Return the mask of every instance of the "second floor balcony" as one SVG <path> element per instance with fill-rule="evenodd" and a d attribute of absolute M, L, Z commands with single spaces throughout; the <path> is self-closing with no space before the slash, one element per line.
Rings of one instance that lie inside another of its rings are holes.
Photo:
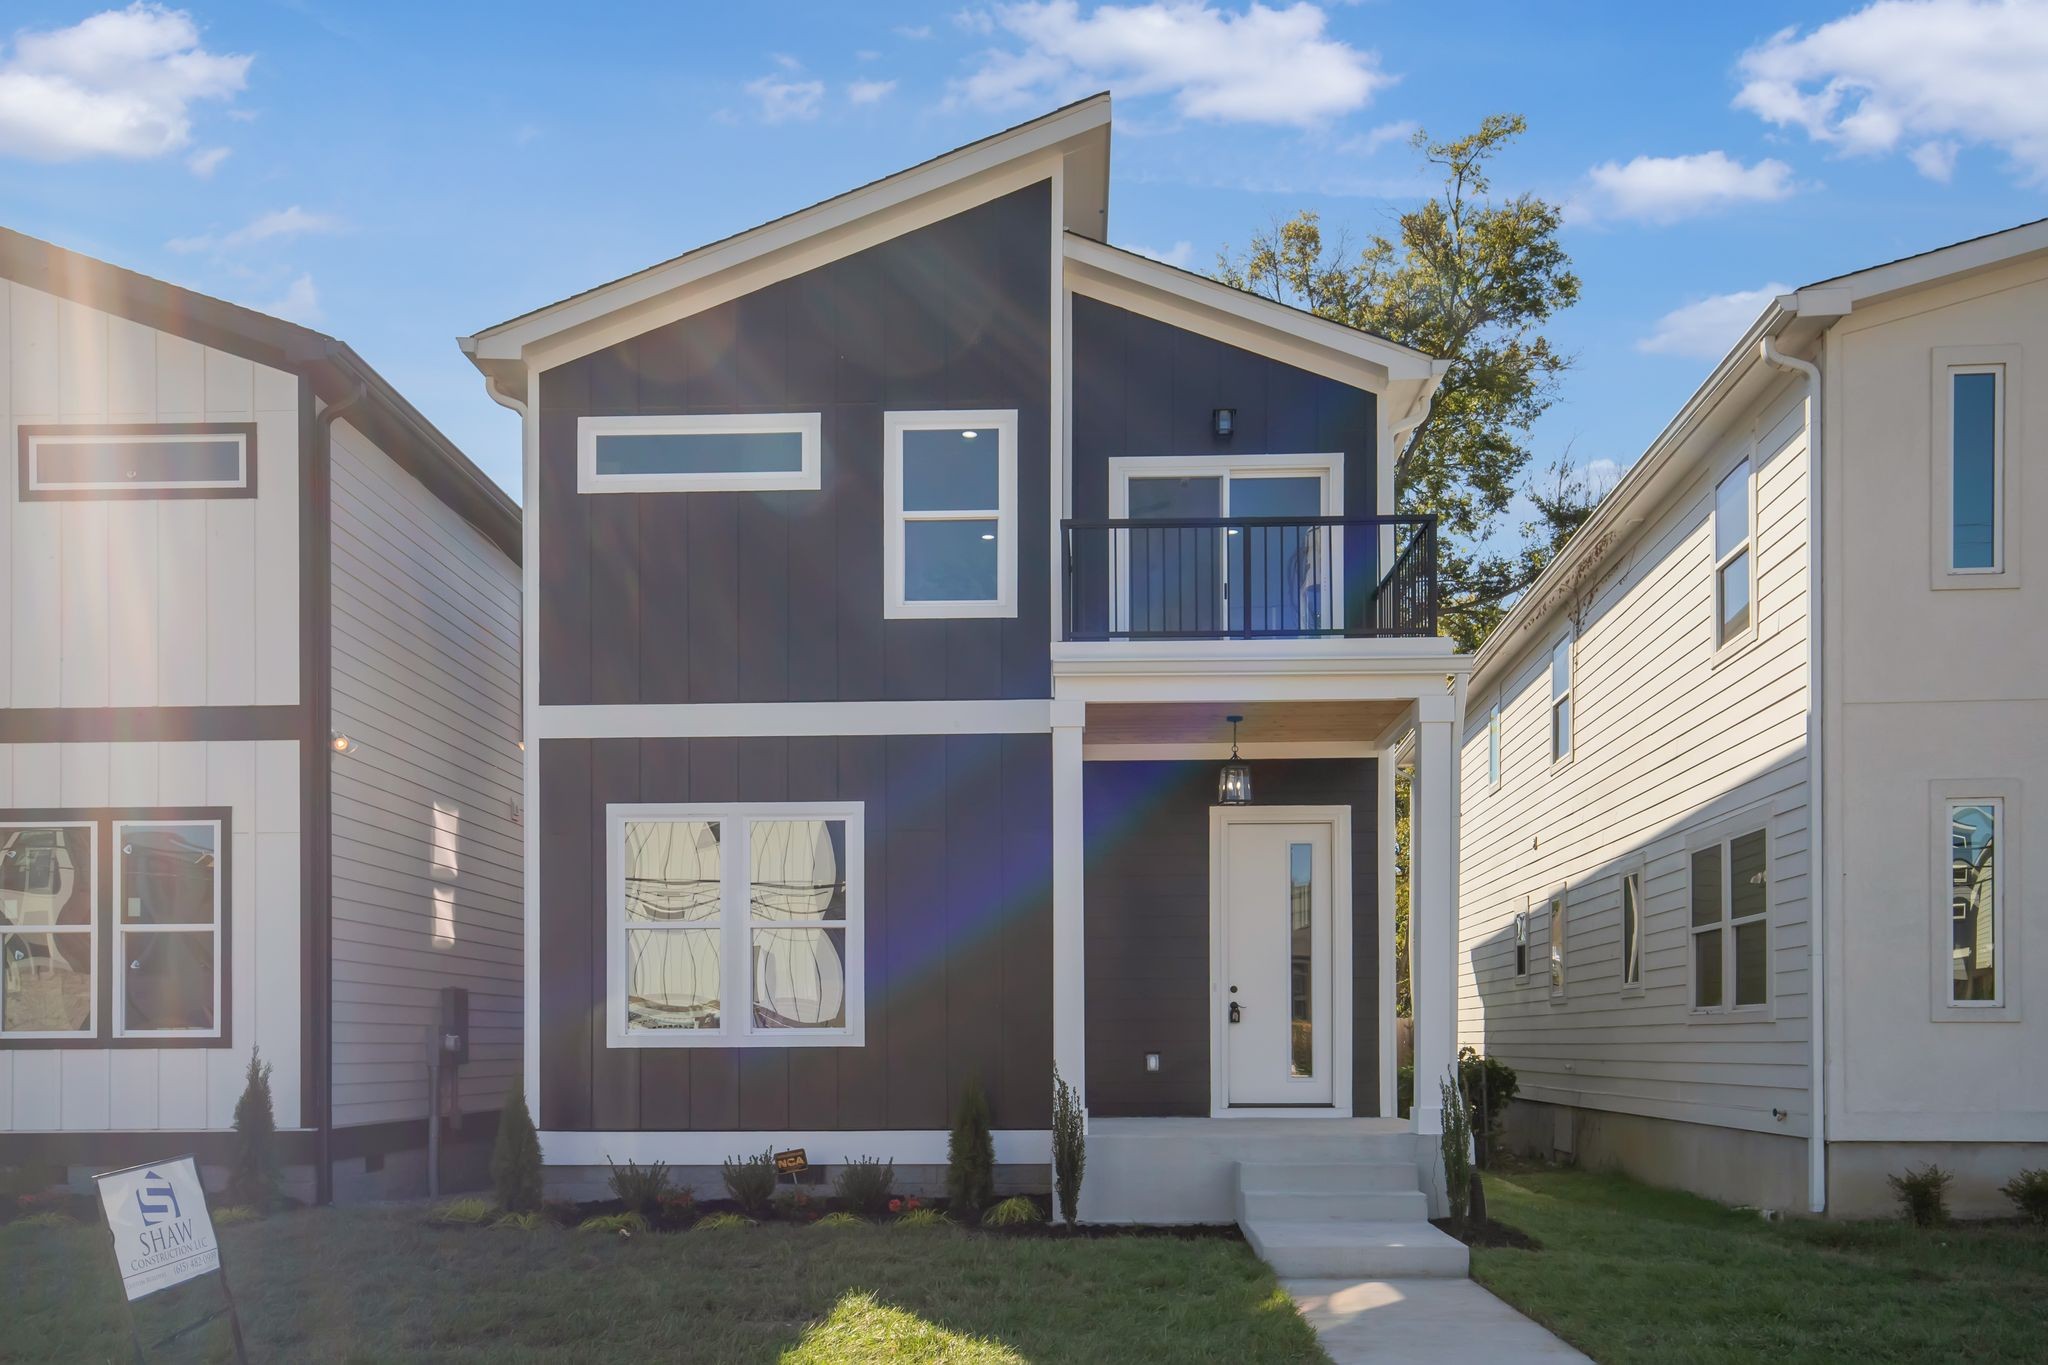
<path fill-rule="evenodd" d="M 1436 634 L 1439 602 L 1435 517 L 1431 516 L 1161 518 L 1063 521 L 1063 638 L 1069 641 L 1428 637 Z"/>

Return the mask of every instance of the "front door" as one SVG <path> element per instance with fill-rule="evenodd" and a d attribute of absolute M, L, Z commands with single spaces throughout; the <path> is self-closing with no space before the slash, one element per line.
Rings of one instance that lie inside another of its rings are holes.
<path fill-rule="evenodd" d="M 1333 821 L 1289 820 L 1283 811 L 1224 812 L 1220 825 L 1217 1023 L 1222 1061 L 1221 1092 L 1227 1108 L 1330 1107 L 1334 1102 L 1333 967 Z"/>

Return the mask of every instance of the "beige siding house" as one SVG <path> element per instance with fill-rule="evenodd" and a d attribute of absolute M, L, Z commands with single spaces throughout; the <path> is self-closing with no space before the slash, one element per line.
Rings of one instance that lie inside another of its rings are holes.
<path fill-rule="evenodd" d="M 2043 936 L 2040 885 L 2022 879 L 2043 828 L 2027 797 L 2048 787 L 2048 583 L 2022 578 L 2030 527 L 2043 523 L 2048 487 L 2034 454 L 2048 393 L 2027 362 L 2048 352 L 2048 225 L 2035 224 L 1806 287 L 1770 305 L 1477 656 L 1463 731 L 1460 1036 L 1517 1067 L 1523 1094 L 1510 1119 L 1518 1144 L 1741 1203 L 1858 1215 L 1889 1205 L 1884 1175 L 1930 1159 L 1956 1171 L 1959 1209 L 2002 1210 L 1996 1187 L 2022 1166 L 2048 1164 L 2048 1021 L 2023 1011 L 2048 985 L 2025 940 Z"/>

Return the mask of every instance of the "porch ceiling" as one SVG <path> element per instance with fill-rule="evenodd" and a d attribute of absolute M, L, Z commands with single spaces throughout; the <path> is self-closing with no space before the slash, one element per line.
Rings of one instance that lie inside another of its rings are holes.
<path fill-rule="evenodd" d="M 1308 701 L 1229 703 L 1092 703 L 1087 707 L 1084 737 L 1089 745 L 1146 744 L 1227 744 L 1232 740 L 1228 715 L 1243 715 L 1238 737 L 1243 744 L 1308 743 L 1331 741 L 1354 743 L 1375 740 L 1396 722 L 1412 703 L 1405 700 L 1370 700 L 1366 701 Z"/>

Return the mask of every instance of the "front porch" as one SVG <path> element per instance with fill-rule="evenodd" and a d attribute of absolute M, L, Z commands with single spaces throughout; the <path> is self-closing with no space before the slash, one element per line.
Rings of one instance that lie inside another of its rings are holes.
<path fill-rule="evenodd" d="M 1443 1075 L 1455 1057 L 1455 734 L 1462 700 L 1462 664 L 1441 640 L 1295 640 L 1266 642 L 1112 642 L 1054 647 L 1054 1057 L 1085 1099 L 1091 1140 L 1081 1216 L 1095 1222 L 1245 1222 L 1248 1198 L 1285 1222 L 1312 1203 L 1324 1211 L 1318 1239 L 1428 1241 L 1427 1215 L 1444 1211 L 1434 1102 L 1404 1120 L 1396 1113 L 1394 870 L 1396 770 L 1413 774 L 1410 987 L 1418 1079 Z M 1217 771 L 1232 753 L 1230 716 L 1239 716 L 1237 753 L 1250 767 L 1250 801 L 1220 803 Z M 1431 1240 L 1422 1260 L 1457 1261 L 1463 1265 Z"/>

